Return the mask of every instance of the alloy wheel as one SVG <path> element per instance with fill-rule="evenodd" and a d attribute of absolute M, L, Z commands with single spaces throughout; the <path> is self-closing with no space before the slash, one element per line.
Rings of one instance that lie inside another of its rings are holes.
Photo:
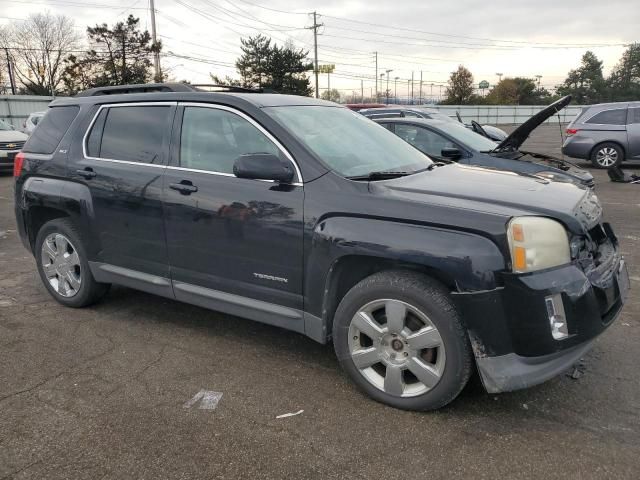
<path fill-rule="evenodd" d="M 60 296 L 68 298 L 75 296 L 78 292 L 80 288 L 82 280 L 82 271 L 79 256 L 76 249 L 67 237 L 59 233 L 52 233 L 46 237 L 42 245 L 41 254 L 41 264 L 45 275 L 51 286 Z"/>
<path fill-rule="evenodd" d="M 607 168 L 612 166 L 617 162 L 618 158 L 618 153 L 615 148 L 609 147 L 604 147 L 599 150 L 596 155 L 596 161 L 599 165 L 603 167 L 607 167 Z"/>
<path fill-rule="evenodd" d="M 446 361 L 444 343 L 437 329 L 427 316 L 417 308 L 402 301 L 390 299 L 381 299 L 370 302 L 359 309 L 351 320 L 349 331 L 349 349 L 353 363 L 366 380 L 381 391 L 394 396 L 411 397 L 423 394 L 435 387 L 442 377 Z"/>

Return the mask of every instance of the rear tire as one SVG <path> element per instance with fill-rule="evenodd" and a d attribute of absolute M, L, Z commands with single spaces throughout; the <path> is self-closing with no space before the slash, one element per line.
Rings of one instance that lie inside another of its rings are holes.
<path fill-rule="evenodd" d="M 354 286 L 341 301 L 334 318 L 333 333 L 334 347 L 341 365 L 357 386 L 375 400 L 400 409 L 426 411 L 440 408 L 455 399 L 467 383 L 472 373 L 472 351 L 464 328 L 446 288 L 438 282 L 424 275 L 409 271 L 388 271 L 374 274 Z"/>
<path fill-rule="evenodd" d="M 44 285 L 54 299 L 63 305 L 76 308 L 84 307 L 96 302 L 106 294 L 109 289 L 110 285 L 96 282 L 90 270 L 84 242 L 80 233 L 72 222 L 68 219 L 55 219 L 44 224 L 37 235 L 34 248 L 34 253 L 39 274 Z"/>
<path fill-rule="evenodd" d="M 606 142 L 596 146 L 592 151 L 590 159 L 593 165 L 597 168 L 605 169 L 620 166 L 624 159 L 624 151 L 618 144 L 611 142 Z"/>

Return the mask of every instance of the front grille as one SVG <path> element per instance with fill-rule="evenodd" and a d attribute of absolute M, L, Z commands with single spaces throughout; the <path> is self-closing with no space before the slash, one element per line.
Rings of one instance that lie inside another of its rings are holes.
<path fill-rule="evenodd" d="M 0 150 L 17 150 L 22 149 L 25 143 L 24 141 L 16 141 L 14 142 L 0 142 Z"/>

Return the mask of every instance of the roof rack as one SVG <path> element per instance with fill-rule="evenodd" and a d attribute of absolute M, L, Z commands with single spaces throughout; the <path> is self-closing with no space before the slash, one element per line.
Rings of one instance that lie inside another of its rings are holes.
<path fill-rule="evenodd" d="M 218 91 L 241 93 L 262 93 L 262 89 L 253 89 L 228 85 L 212 84 L 197 84 L 175 83 L 152 83 L 148 84 L 138 84 L 100 87 L 92 88 L 78 93 L 75 97 L 83 97 L 140 93 L 165 92 L 199 92 L 212 91 L 207 89 L 215 88 Z"/>

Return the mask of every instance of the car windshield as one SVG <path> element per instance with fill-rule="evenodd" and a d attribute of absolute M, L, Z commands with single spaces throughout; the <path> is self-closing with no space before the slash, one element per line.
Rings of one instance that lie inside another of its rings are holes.
<path fill-rule="evenodd" d="M 427 112 L 426 114 L 432 119 L 438 120 L 455 123 L 460 123 L 456 120 L 455 120 L 447 115 L 439 112 Z"/>
<path fill-rule="evenodd" d="M 278 106 L 263 109 L 268 113 L 302 142 L 330 168 L 341 175 L 347 177 L 365 176 L 373 172 L 416 172 L 429 167 L 433 162 L 428 157 L 373 121 L 346 108 L 323 106 Z"/>
<path fill-rule="evenodd" d="M 13 130 L 13 127 L 9 124 L 3 120 L 0 120 L 0 130 L 6 131 L 9 130 Z"/>
<path fill-rule="evenodd" d="M 469 129 L 463 125 L 457 122 L 444 122 L 439 124 L 438 125 L 438 129 L 454 138 L 468 147 L 474 150 L 482 152 L 487 152 L 492 150 L 499 144 Z"/>

